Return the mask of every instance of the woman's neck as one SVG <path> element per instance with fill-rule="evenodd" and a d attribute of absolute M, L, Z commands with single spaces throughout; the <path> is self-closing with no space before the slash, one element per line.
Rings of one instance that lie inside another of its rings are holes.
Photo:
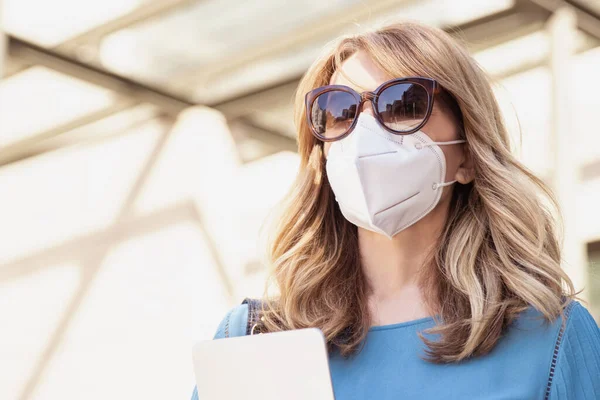
<path fill-rule="evenodd" d="M 358 232 L 358 238 L 362 269 L 369 283 L 372 292 L 378 297 L 384 298 L 388 297 L 404 287 L 418 283 L 418 275 L 421 271 L 427 256 L 435 242 L 435 235 L 417 231 L 423 231 L 416 226 L 404 231 L 389 239 L 383 235 L 360 228 Z"/>
<path fill-rule="evenodd" d="M 444 223 L 444 214 L 440 215 L 439 210 L 434 211 L 414 225 L 397 234 L 391 239 L 377 233 L 360 228 L 358 230 L 358 240 L 361 259 L 361 267 L 369 286 L 369 304 L 373 320 L 378 325 L 403 321 L 431 315 L 427 305 L 429 303 L 421 291 L 419 283 L 420 276 L 429 255 L 434 248 Z"/>

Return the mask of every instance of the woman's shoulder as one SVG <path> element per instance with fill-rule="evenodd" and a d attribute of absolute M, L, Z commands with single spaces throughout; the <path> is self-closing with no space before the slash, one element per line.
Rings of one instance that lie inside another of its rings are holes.
<path fill-rule="evenodd" d="M 598 326 L 590 313 L 586 307 L 576 300 L 572 300 L 565 308 L 563 314 L 552 321 L 548 321 L 541 312 L 532 306 L 530 306 L 518 316 L 510 327 L 508 334 L 523 335 L 530 333 L 532 338 L 540 339 L 540 334 L 548 337 L 551 341 L 552 346 L 560 346 L 567 338 L 584 337 L 589 338 L 588 342 L 592 343 L 598 340 L 600 333 Z"/>
<path fill-rule="evenodd" d="M 552 321 L 546 320 L 540 311 L 531 306 L 517 318 L 501 341 L 499 347 L 522 361 L 527 360 L 526 364 L 530 366 L 536 365 L 544 370 L 545 391 L 546 399 L 562 398 L 569 399 L 600 398 L 600 330 L 587 308 L 577 301 L 573 299 L 565 309 L 563 315 Z"/>
<path fill-rule="evenodd" d="M 220 322 L 213 339 L 218 339 L 228 337 L 242 336 L 246 334 L 246 328 L 249 308 L 247 303 L 243 303 L 234 306 L 227 311 Z"/>
<path fill-rule="evenodd" d="M 588 309 L 579 302 L 574 300 L 569 305 L 565 313 L 566 319 L 565 336 L 572 336 L 576 335 L 581 336 L 588 336 L 592 338 L 598 339 L 600 334 L 600 330 L 596 322 Z"/>
<path fill-rule="evenodd" d="M 600 399 L 600 328 L 586 307 L 575 300 L 566 314 L 566 323 L 559 329 L 554 350 L 547 394 L 549 399 Z"/>
<path fill-rule="evenodd" d="M 566 317 L 566 323 L 560 328 L 557 343 L 562 351 L 557 355 L 558 362 L 563 361 L 568 362 L 581 356 L 588 357 L 587 360 L 594 361 L 595 366 L 598 373 L 597 378 L 598 383 L 600 386 L 600 328 L 587 308 L 578 302 L 574 300 Z"/>
<path fill-rule="evenodd" d="M 595 323 L 593 318 L 585 306 L 576 300 L 572 300 L 565 308 L 563 314 L 552 321 L 548 321 L 544 316 L 541 311 L 531 305 L 517 317 L 513 323 L 514 327 L 519 330 L 528 329 L 548 329 L 558 332 L 560 330 L 566 331 L 569 326 L 577 326 L 581 324 L 586 324 L 591 321 Z"/>

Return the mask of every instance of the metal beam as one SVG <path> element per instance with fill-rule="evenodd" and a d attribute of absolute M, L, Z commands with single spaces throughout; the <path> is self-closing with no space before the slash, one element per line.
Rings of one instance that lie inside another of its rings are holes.
<path fill-rule="evenodd" d="M 513 8 L 480 18 L 461 25 L 443 28 L 452 35 L 465 42 L 471 50 L 475 51 L 493 46 L 498 45 L 544 28 L 546 20 L 550 16 L 550 12 L 533 5 L 527 0 L 518 0 Z M 290 79 L 286 79 L 264 87 L 259 90 L 250 90 L 241 93 L 237 93 L 235 97 L 206 105 L 219 109 L 227 116 L 233 118 L 242 116 L 256 108 L 258 99 L 263 102 L 272 97 L 282 90 L 286 91 L 288 100 L 296 87 L 301 76 Z"/>
<path fill-rule="evenodd" d="M 274 99 L 283 97 L 280 92 L 284 91 L 290 94 L 287 98 L 291 100 L 291 94 L 295 91 L 301 77 L 300 75 L 291 79 L 287 79 L 268 86 L 263 87 L 259 90 L 252 90 L 245 93 L 240 93 L 234 98 L 223 101 L 207 104 L 207 106 L 214 108 L 222 112 L 229 118 L 234 118 L 243 116 L 256 109 L 258 101 L 263 104 L 270 102 Z"/>
<path fill-rule="evenodd" d="M 62 53 L 66 52 L 71 54 L 81 45 L 96 45 L 106 36 L 112 33 L 139 23 L 155 18 L 159 17 L 178 8 L 197 2 L 197 0 L 162 0 L 156 1 L 145 2 L 139 7 L 126 14 L 78 35 L 62 43 L 53 49 Z"/>
<path fill-rule="evenodd" d="M 9 36 L 9 51 L 11 56 L 32 64 L 42 65 L 46 67 L 93 84 L 109 89 L 140 102 L 146 102 L 156 105 L 169 114 L 176 115 L 184 109 L 196 104 L 184 98 L 108 71 L 80 61 L 53 50 L 44 48 L 13 36 Z"/>
<path fill-rule="evenodd" d="M 543 29 L 546 20 L 550 16 L 550 12 L 533 5 L 527 0 L 517 0 L 512 8 L 491 14 L 460 25 L 443 27 L 449 33 L 466 43 L 472 51 L 476 51 L 512 40 L 524 35 Z M 223 61 L 219 61 L 217 65 L 208 68 L 204 68 L 199 72 L 185 77 L 186 81 L 173 86 L 183 88 L 183 83 L 190 85 L 190 81 L 195 82 L 199 79 L 208 79 L 211 73 L 222 75 L 226 70 L 235 75 L 235 69 L 243 65 L 242 61 L 247 62 L 253 62 L 263 57 L 274 57 L 278 51 L 282 51 L 282 42 L 292 46 L 297 46 L 310 39 L 319 40 L 325 43 L 330 37 L 317 36 L 319 29 L 312 30 L 312 23 L 310 27 L 303 27 L 303 31 L 315 33 L 301 35 L 292 39 L 280 38 L 269 44 L 261 45 L 260 49 L 250 49 L 243 55 L 230 58 Z M 265 89 L 270 90 L 276 87 L 299 79 L 301 75 L 293 78 L 286 77 L 280 82 L 274 82 Z M 249 90 L 238 92 L 230 96 L 231 101 L 250 95 L 255 91 Z M 218 106 L 228 103 L 230 99 L 224 99 L 208 106 Z M 226 69 L 222 65 L 227 65 Z M 387 5 L 391 8 L 392 4 Z M 397 3 L 394 8 L 398 7 Z"/>
<path fill-rule="evenodd" d="M 122 135 L 127 132 L 153 121 L 169 121 L 173 119 L 163 115 L 148 105 L 141 105 L 123 100 L 106 108 L 56 127 L 29 137 L 4 148 L 0 152 L 0 167 L 11 163 L 16 162 L 61 148 L 67 147 L 74 144 L 89 143 L 104 140 Z M 122 113 L 128 114 L 127 121 L 120 122 L 115 120 Z"/>
<path fill-rule="evenodd" d="M 564 0 L 569 4 L 579 9 L 588 14 L 600 19 L 600 2 L 597 0 Z M 594 6 L 591 5 L 594 4 Z"/>
<path fill-rule="evenodd" d="M 554 13 L 561 9 L 571 9 L 575 14 L 578 28 L 587 33 L 599 39 L 600 39 L 600 16 L 592 10 L 573 0 L 526 0 L 549 12 Z"/>
<path fill-rule="evenodd" d="M 302 26 L 282 35 L 275 35 L 273 39 L 257 47 L 249 47 L 245 51 L 223 58 L 213 65 L 203 69 L 200 74 L 194 73 L 182 76 L 179 82 L 179 87 L 184 87 L 191 81 L 197 81 L 200 77 L 203 79 L 208 78 L 215 74 L 220 74 L 233 71 L 245 65 L 306 43 L 320 41 L 324 43 L 342 32 L 350 26 L 357 25 L 357 21 L 364 21 L 390 11 L 399 9 L 402 5 L 406 5 L 417 2 L 414 0 L 382 0 L 378 1 L 362 1 L 352 5 L 347 5 L 341 13 L 336 9 L 332 15 L 325 15 L 310 22 L 310 26 Z"/>
<path fill-rule="evenodd" d="M 514 6 L 510 9 L 486 16 L 458 26 L 443 28 L 450 34 L 463 41 L 469 47 L 470 51 L 475 52 L 492 47 L 540 30 L 544 28 L 546 20 L 550 16 L 550 12 L 532 4 L 527 0 L 517 0 Z"/>
<path fill-rule="evenodd" d="M 548 63 L 546 58 L 540 58 L 540 59 L 526 63 L 522 63 L 513 67 L 507 69 L 498 74 L 495 74 L 494 77 L 497 80 L 501 80 L 517 74 L 529 71 L 536 68 L 543 67 L 547 67 Z M 585 37 L 587 40 L 578 48 L 574 48 L 574 54 L 578 54 L 582 53 L 599 46 L 600 42 L 599 40 L 590 36 Z"/>
<path fill-rule="evenodd" d="M 102 39 L 106 36 L 112 33 L 160 16 L 167 13 L 195 2 L 197 0 L 159 0 L 161 1 L 146 2 L 141 6 L 124 15 L 98 26 L 96 26 L 86 32 L 81 33 L 51 48 L 54 52 L 62 54 L 78 54 L 78 51 L 81 46 L 98 46 Z M 19 72 L 31 66 L 31 64 L 13 62 L 8 65 L 5 77 Z M 8 61 L 16 61 L 10 59 Z"/>
<path fill-rule="evenodd" d="M 47 49 L 14 37 L 9 37 L 9 50 L 11 55 L 20 62 L 43 65 L 47 67 L 83 80 L 112 90 L 138 102 L 146 102 L 156 105 L 169 114 L 176 115 L 182 110 L 197 103 L 172 92 L 158 89 L 108 71 L 65 54 L 64 50 L 75 44 L 101 37 L 111 32 L 125 27 L 130 24 L 159 15 L 171 8 L 187 4 L 191 0 L 169 0 L 163 4 L 153 6 L 144 11 L 137 10 L 130 14 L 77 37 L 53 49 Z M 548 2 L 552 0 L 517 0 L 515 7 L 457 26 L 444 28 L 450 33 L 464 40 L 474 49 L 483 48 L 499 44 L 539 29 L 550 14 L 550 7 L 542 7 L 537 3 Z M 385 0 L 368 7 L 363 4 L 357 6 L 336 22 L 326 22 L 322 28 L 314 29 L 303 28 L 297 35 L 286 36 L 257 50 L 253 48 L 239 58 L 237 64 L 251 61 L 269 54 L 274 54 L 286 46 L 292 46 L 309 40 L 322 39 L 332 32 L 339 29 L 350 21 L 354 21 L 366 12 L 373 16 L 399 6 L 397 1 Z M 235 97 L 208 105 L 221 111 L 229 118 L 240 117 L 256 108 L 256 101 L 259 95 L 262 104 L 273 96 L 280 97 L 282 91 L 291 96 L 301 76 L 283 79 L 259 90 L 249 90 L 244 93 L 236 93 Z M 96 117 L 101 118 L 106 117 L 106 113 L 100 113 Z M 51 135 L 58 135 L 58 130 L 52 130 Z M 17 151 L 8 159 L 15 159 Z"/>
<path fill-rule="evenodd" d="M 123 100 L 117 102 L 111 106 L 93 113 L 71 121 L 63 125 L 29 136 L 26 138 L 2 148 L 0 152 L 0 167 L 7 164 L 11 163 L 39 154 L 39 144 L 71 130 L 75 129 L 83 125 L 88 124 L 107 117 L 132 105 L 131 101 Z"/>
<path fill-rule="evenodd" d="M 197 103 L 171 91 L 163 91 L 87 63 L 82 62 L 55 49 L 47 49 L 15 37 L 9 37 L 10 54 L 21 61 L 45 66 L 115 91 L 118 93 L 157 105 L 170 114 L 177 114 L 183 109 Z M 532 0 L 518 0 L 515 7 L 459 26 L 447 27 L 447 31 L 464 39 L 475 46 L 487 46 L 503 42 L 537 28 L 544 15 L 539 15 L 540 8 L 527 7 Z M 345 13 L 343 18 L 333 24 L 327 23 L 327 28 L 317 29 L 302 29 L 303 34 L 266 45 L 269 54 L 286 45 L 292 45 L 324 34 L 367 12 L 374 15 L 399 6 L 397 1 L 385 0 L 372 6 L 358 5 L 351 12 Z M 231 103 L 252 96 L 265 93 L 277 88 L 298 82 L 300 76 L 274 83 L 259 90 L 250 90 L 245 93 L 236 93 L 234 98 L 207 105 L 219 109 L 227 115 L 232 111 Z M 88 38 L 100 33 L 104 34 L 114 28 L 125 26 L 125 20 L 130 21 L 134 18 L 131 16 L 120 20 L 110 27 L 104 26 L 86 34 Z M 152 8 L 142 15 L 136 14 L 138 20 L 156 15 L 160 9 L 163 13 L 167 7 Z M 263 52 L 254 49 L 239 59 L 254 59 L 260 57 Z M 167 3 L 172 7 L 182 5 L 191 0 L 171 0 Z M 86 36 L 82 36 L 69 42 L 80 41 Z"/>
<path fill-rule="evenodd" d="M 0 166 L 8 164 L 38 154 L 52 144 L 47 141 L 65 133 L 108 117 L 135 105 L 145 102 L 155 105 L 166 114 L 176 116 L 183 110 L 195 104 L 195 103 L 133 80 L 85 63 L 59 53 L 55 50 L 47 49 L 17 38 L 9 36 L 9 51 L 12 59 L 18 59 L 24 62 L 43 66 L 82 80 L 114 91 L 124 96 L 111 106 L 65 124 L 36 134 L 6 147 L 0 151 Z"/>
<path fill-rule="evenodd" d="M 259 124 L 247 118 L 242 118 L 232 121 L 232 132 L 238 123 L 241 125 L 247 135 L 253 139 L 258 140 L 276 148 L 279 151 L 297 151 L 297 144 L 295 139 L 272 130 L 270 127 Z"/>

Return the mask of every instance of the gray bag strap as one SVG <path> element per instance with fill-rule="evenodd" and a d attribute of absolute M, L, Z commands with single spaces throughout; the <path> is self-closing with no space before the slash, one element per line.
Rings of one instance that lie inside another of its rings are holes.
<path fill-rule="evenodd" d="M 260 315 L 262 307 L 262 299 L 256 299 L 250 298 L 246 297 L 241 304 L 248 304 L 248 317 L 246 327 L 246 335 L 254 334 L 253 330 L 260 322 Z"/>

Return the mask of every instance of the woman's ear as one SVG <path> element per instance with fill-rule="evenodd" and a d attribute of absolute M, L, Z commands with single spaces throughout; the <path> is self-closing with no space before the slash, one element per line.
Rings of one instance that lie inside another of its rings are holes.
<path fill-rule="evenodd" d="M 455 177 L 456 181 L 462 184 L 467 184 L 473 181 L 475 174 L 472 155 L 469 149 L 465 144 L 463 152 L 463 159 L 457 170 Z"/>

